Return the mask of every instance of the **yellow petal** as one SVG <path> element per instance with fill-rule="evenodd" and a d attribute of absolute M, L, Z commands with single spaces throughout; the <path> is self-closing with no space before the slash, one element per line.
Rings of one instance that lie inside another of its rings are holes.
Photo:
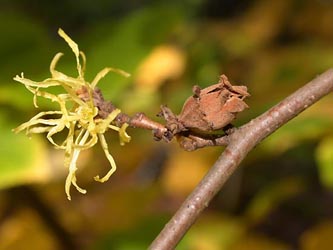
<path fill-rule="evenodd" d="M 94 79 L 91 84 L 91 88 L 94 89 L 99 81 L 104 77 L 110 72 L 114 72 L 124 76 L 125 77 L 129 77 L 130 75 L 130 74 L 120 69 L 112 68 L 109 67 L 105 68 L 98 73 Z"/>
<path fill-rule="evenodd" d="M 108 180 L 112 174 L 116 171 L 116 164 L 113 157 L 112 156 L 109 152 L 107 143 L 103 134 L 98 134 L 100 141 L 101 145 L 106 156 L 111 166 L 111 168 L 108 172 L 104 177 L 100 178 L 98 174 L 96 177 L 95 175 L 94 180 L 102 183 Z"/>
<path fill-rule="evenodd" d="M 122 145 L 122 146 L 126 143 L 130 142 L 131 138 L 126 132 L 126 129 L 129 125 L 126 123 L 124 123 L 119 130 L 120 145 Z"/>
<path fill-rule="evenodd" d="M 78 45 L 60 28 L 58 30 L 58 34 L 66 41 L 74 53 L 76 58 L 77 66 L 77 68 L 79 75 L 80 78 L 83 78 L 83 74 L 81 65 L 79 59 L 80 53 Z"/>

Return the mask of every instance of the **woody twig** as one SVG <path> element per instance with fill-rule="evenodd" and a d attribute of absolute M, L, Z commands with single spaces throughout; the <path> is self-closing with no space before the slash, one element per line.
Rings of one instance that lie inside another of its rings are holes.
<path fill-rule="evenodd" d="M 207 206 L 212 199 L 236 169 L 249 152 L 265 138 L 323 97 L 333 91 L 333 69 L 330 69 L 319 76 L 270 109 L 266 112 L 248 123 L 237 129 L 229 136 L 229 143 L 219 158 L 207 174 L 185 201 L 179 209 L 165 226 L 149 247 L 150 250 L 165 250 L 174 249 L 177 244 Z"/>

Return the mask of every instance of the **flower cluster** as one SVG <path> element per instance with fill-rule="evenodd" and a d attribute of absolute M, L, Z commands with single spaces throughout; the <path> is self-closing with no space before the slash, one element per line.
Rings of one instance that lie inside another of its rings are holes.
<path fill-rule="evenodd" d="M 97 89 L 96 86 L 100 79 L 110 72 L 115 72 L 129 77 L 129 74 L 121 70 L 112 68 L 105 68 L 99 72 L 91 83 L 87 82 L 84 77 L 86 59 L 84 53 L 80 51 L 77 44 L 60 28 L 58 33 L 67 43 L 75 54 L 78 76 L 76 77 L 71 77 L 55 69 L 58 62 L 63 54 L 58 52 L 54 57 L 50 65 L 50 69 L 51 77 L 39 82 L 33 81 L 24 77 L 23 73 L 19 76 L 14 77 L 14 80 L 24 84 L 27 89 L 34 94 L 33 102 L 36 108 L 38 107 L 37 102 L 37 97 L 43 97 L 59 104 L 59 110 L 51 111 L 44 111 L 39 113 L 26 122 L 14 129 L 14 133 L 26 130 L 27 134 L 36 133 L 47 133 L 47 139 L 51 143 L 58 149 L 65 150 L 65 157 L 64 164 L 69 170 L 65 185 L 65 191 L 69 200 L 71 199 L 70 192 L 71 185 L 75 186 L 78 191 L 85 194 L 87 191 L 78 186 L 76 178 L 77 162 L 79 155 L 81 151 L 92 147 L 99 141 L 110 164 L 111 168 L 105 176 L 101 178 L 97 175 L 94 179 L 97 181 L 103 182 L 109 179 L 116 169 L 116 165 L 112 156 L 109 152 L 107 143 L 104 135 L 109 129 L 118 131 L 121 145 L 130 141 L 130 136 L 126 134 L 127 122 L 120 126 L 115 123 L 115 118 L 122 112 L 116 108 L 105 117 L 98 116 L 99 108 L 95 105 L 93 96 Z M 68 131 L 67 136 L 61 143 L 57 143 L 52 137 L 63 130 Z M 45 91 L 48 87 L 61 86 L 65 93 L 55 94 Z M 86 93 L 85 98 L 82 98 L 82 92 Z"/>

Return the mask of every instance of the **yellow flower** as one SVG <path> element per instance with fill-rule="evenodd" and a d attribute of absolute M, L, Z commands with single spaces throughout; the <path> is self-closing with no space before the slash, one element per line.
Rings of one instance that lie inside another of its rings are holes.
<path fill-rule="evenodd" d="M 65 185 L 65 191 L 69 200 L 71 199 L 70 192 L 71 185 L 74 185 L 79 192 L 86 193 L 86 190 L 79 187 L 76 181 L 77 160 L 81 151 L 93 147 L 99 141 L 110 164 L 111 168 L 107 174 L 103 177 L 95 176 L 95 180 L 101 182 L 106 182 L 116 169 L 116 165 L 112 156 L 109 152 L 107 143 L 103 134 L 110 129 L 118 131 L 121 145 L 130 141 L 130 137 L 126 133 L 127 124 L 126 123 L 119 127 L 113 122 L 121 110 L 115 109 L 105 117 L 98 116 L 99 111 L 94 102 L 93 94 L 96 92 L 96 86 L 100 79 L 110 72 L 114 72 L 119 73 L 127 77 L 129 74 L 121 70 L 112 68 L 105 68 L 99 72 L 91 83 L 87 82 L 84 77 L 86 59 L 84 53 L 80 51 L 77 44 L 60 28 L 58 33 L 68 44 L 74 53 L 76 58 L 78 77 L 71 77 L 55 69 L 58 62 L 63 54 L 58 52 L 54 57 L 50 65 L 50 69 L 51 77 L 39 82 L 33 81 L 24 77 L 23 73 L 19 76 L 14 77 L 14 80 L 24 84 L 27 89 L 34 94 L 33 102 L 36 108 L 38 107 L 37 102 L 37 97 L 43 97 L 59 104 L 60 110 L 40 112 L 29 120 L 13 130 L 16 133 L 26 129 L 27 134 L 36 133 L 47 133 L 47 139 L 58 149 L 65 150 L 65 157 L 64 164 L 69 170 Z M 65 128 L 68 132 L 67 137 L 61 144 L 57 143 L 52 139 L 54 135 L 64 130 Z M 48 92 L 43 89 L 55 86 L 61 86 L 65 92 L 57 95 Z M 83 90 L 89 97 L 84 99 L 80 94 Z M 82 61 L 81 66 L 80 57 Z"/>

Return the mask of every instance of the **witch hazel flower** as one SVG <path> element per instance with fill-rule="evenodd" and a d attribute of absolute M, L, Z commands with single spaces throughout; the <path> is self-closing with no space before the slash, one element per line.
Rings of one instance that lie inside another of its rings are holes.
<path fill-rule="evenodd" d="M 77 167 L 77 161 L 81 151 L 91 148 L 99 142 L 110 164 L 111 168 L 104 177 L 95 176 L 94 180 L 101 182 L 106 182 L 116 169 L 116 164 L 111 154 L 106 140 L 104 134 L 110 130 L 116 131 L 119 135 L 121 146 L 131 140 L 130 136 L 126 133 L 127 123 L 118 124 L 116 121 L 117 116 L 122 112 L 113 106 L 109 107 L 108 112 L 103 112 L 98 101 L 101 97 L 100 90 L 96 87 L 101 78 L 110 72 L 116 72 L 128 78 L 129 74 L 119 69 L 111 68 L 105 68 L 98 73 L 91 83 L 86 81 L 84 77 L 86 58 L 83 52 L 79 50 L 78 45 L 60 28 L 57 33 L 65 40 L 72 50 L 75 56 L 78 76 L 73 77 L 56 70 L 57 63 L 63 54 L 58 52 L 51 61 L 50 68 L 51 77 L 41 81 L 34 81 L 24 77 L 23 73 L 14 77 L 14 80 L 20 82 L 34 95 L 33 100 L 34 106 L 38 109 L 37 100 L 38 96 L 59 104 L 59 110 L 43 111 L 39 113 L 26 122 L 12 130 L 17 133 L 25 130 L 27 134 L 46 133 L 46 139 L 57 149 L 65 150 L 64 166 L 69 169 L 65 184 L 65 191 L 69 200 L 71 200 L 70 189 L 72 185 L 81 193 L 85 194 L 86 190 L 80 187 L 77 183 L 76 175 Z M 53 136 L 65 130 L 68 136 L 60 143 L 56 142 L 53 138 Z M 55 94 L 47 91 L 49 88 L 61 86 L 63 93 Z"/>

